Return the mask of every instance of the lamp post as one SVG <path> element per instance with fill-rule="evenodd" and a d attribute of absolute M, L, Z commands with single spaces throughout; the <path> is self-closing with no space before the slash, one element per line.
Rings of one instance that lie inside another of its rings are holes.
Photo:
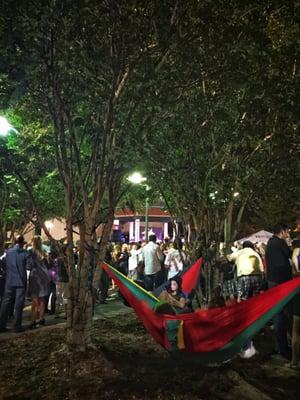
<path fill-rule="evenodd" d="M 146 194 L 145 211 L 145 241 L 148 242 L 148 235 L 149 217 L 149 200 L 148 193 L 149 187 L 150 186 L 146 185 Z"/>
<path fill-rule="evenodd" d="M 149 203 L 148 190 L 151 188 L 146 184 L 142 185 L 145 186 L 146 190 L 145 209 L 145 240 L 147 243 L 148 239 L 149 217 Z M 134 184 L 143 184 L 147 179 L 147 178 L 142 176 L 139 172 L 135 172 L 127 178 L 128 181 Z"/>

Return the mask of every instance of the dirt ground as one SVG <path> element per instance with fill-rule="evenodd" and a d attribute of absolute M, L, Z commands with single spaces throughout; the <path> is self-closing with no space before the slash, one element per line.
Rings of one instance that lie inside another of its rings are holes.
<path fill-rule="evenodd" d="M 270 355 L 272 348 L 272 332 L 268 328 L 255 337 L 255 344 L 260 354 L 247 361 L 237 357 L 226 365 L 202 366 L 197 357 L 172 356 L 153 341 L 132 312 L 126 314 L 100 317 L 94 322 L 93 334 L 96 350 L 85 353 L 69 354 L 63 351 L 64 329 L 62 325 L 47 327 L 15 337 L 7 336 L 0 340 L 0 400 L 85 399 L 182 399 L 186 400 L 203 399 L 239 399 L 254 400 L 281 399 L 298 400 L 300 393 L 300 372 L 291 369 L 286 363 L 273 360 Z"/>

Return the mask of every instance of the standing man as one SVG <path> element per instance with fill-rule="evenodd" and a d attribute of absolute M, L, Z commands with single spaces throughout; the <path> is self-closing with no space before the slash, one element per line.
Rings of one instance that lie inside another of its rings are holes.
<path fill-rule="evenodd" d="M 161 272 L 161 262 L 164 258 L 163 253 L 162 253 L 158 244 L 156 244 L 156 235 L 149 235 L 149 242 L 142 249 L 142 255 L 145 267 L 144 273 L 146 276 L 146 286 L 148 290 L 152 291 L 155 287 L 159 286 L 161 282 L 157 281 Z"/>
<path fill-rule="evenodd" d="M 274 236 L 269 241 L 267 245 L 266 252 L 267 278 L 269 289 L 292 279 L 291 251 L 287 244 L 287 239 L 289 239 L 289 234 L 288 227 L 283 224 L 277 224 L 273 229 Z M 284 358 L 290 360 L 291 356 L 291 350 L 288 344 L 287 334 L 289 319 L 289 310 L 287 306 L 274 317 L 274 330 L 278 354 Z"/>
<path fill-rule="evenodd" d="M 16 242 L 16 245 L 8 250 L 6 256 L 6 265 L 7 269 L 6 274 L 6 279 L 5 290 L 0 312 L 0 332 L 6 331 L 6 325 L 10 308 L 15 300 L 15 315 L 14 328 L 16 332 L 20 332 L 24 331 L 22 324 L 22 316 L 25 299 L 25 295 L 27 283 L 26 263 L 27 263 L 28 254 L 24 248 L 25 241 L 23 236 L 19 236 Z"/>

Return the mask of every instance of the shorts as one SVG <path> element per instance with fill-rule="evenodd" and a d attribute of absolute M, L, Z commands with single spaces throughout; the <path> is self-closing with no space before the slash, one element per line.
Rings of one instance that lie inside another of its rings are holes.
<path fill-rule="evenodd" d="M 237 292 L 236 283 L 235 279 L 230 279 L 232 280 L 227 280 L 223 282 L 222 287 L 222 294 L 224 298 L 225 299 L 234 296 L 236 296 Z"/>
<path fill-rule="evenodd" d="M 246 300 L 251 297 L 256 295 L 259 294 L 262 288 L 262 282 L 263 280 L 262 275 L 244 275 L 246 276 L 242 276 L 237 279 L 237 291 L 238 297 L 242 300 Z"/>

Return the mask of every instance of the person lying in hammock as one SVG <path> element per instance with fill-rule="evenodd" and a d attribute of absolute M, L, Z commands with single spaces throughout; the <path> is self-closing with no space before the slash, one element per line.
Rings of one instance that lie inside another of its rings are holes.
<path fill-rule="evenodd" d="M 159 313 L 164 314 L 169 314 L 173 315 L 191 312 L 191 308 L 188 305 L 189 301 L 185 295 L 182 291 L 182 281 L 180 277 L 174 277 L 170 279 L 170 284 L 166 290 L 162 291 L 158 298 L 159 298 L 160 302 L 157 306 L 155 310 Z"/>

